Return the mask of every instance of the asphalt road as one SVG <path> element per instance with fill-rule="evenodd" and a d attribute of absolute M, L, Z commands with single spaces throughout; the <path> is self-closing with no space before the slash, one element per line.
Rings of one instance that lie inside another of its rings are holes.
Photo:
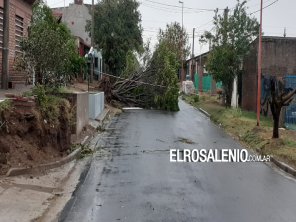
<path fill-rule="evenodd" d="M 218 222 L 259 222 L 264 221 L 273 222 L 296 222 L 296 182 L 268 165 L 261 163 L 169 163 L 169 149 L 174 148 L 182 149 L 187 148 L 191 149 L 212 148 L 218 149 L 227 148 L 241 148 L 241 146 L 212 123 L 202 114 L 180 100 L 180 112 L 174 113 L 146 110 L 138 110 L 126 111 L 113 121 L 107 130 L 105 147 L 95 157 L 83 183 L 74 195 L 72 200 L 61 216 L 61 221 L 85 221 L 108 222 L 124 221 L 131 222 L 186 221 L 203 222 L 201 221 Z M 182 138 L 194 142 L 191 144 L 185 143 Z"/>

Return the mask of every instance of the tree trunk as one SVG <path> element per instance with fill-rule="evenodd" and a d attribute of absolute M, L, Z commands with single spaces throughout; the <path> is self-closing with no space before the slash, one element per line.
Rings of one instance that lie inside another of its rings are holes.
<path fill-rule="evenodd" d="M 274 102 L 270 104 L 271 110 L 273 117 L 273 137 L 271 138 L 279 138 L 279 124 L 281 109 L 281 107 L 277 106 Z"/>
<path fill-rule="evenodd" d="M 231 100 L 232 96 L 231 93 L 227 92 L 225 96 L 226 96 L 226 105 L 225 103 L 226 107 L 230 107 L 231 105 Z"/>
<path fill-rule="evenodd" d="M 233 88 L 233 80 L 227 82 L 226 81 L 224 90 L 226 102 L 225 106 L 226 104 L 226 107 L 231 107 L 232 92 Z"/>
<path fill-rule="evenodd" d="M 280 112 L 274 116 L 273 117 L 274 122 L 273 127 L 273 138 L 279 138 L 279 122 Z"/>

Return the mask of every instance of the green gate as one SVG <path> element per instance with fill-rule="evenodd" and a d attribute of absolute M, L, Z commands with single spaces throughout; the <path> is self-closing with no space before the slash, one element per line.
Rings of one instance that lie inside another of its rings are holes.
<path fill-rule="evenodd" d="M 213 79 L 212 75 L 208 74 L 210 75 L 207 75 L 203 76 L 202 81 L 203 92 L 211 92 L 212 88 L 212 85 Z M 197 91 L 198 91 L 199 87 L 199 77 L 198 73 L 195 73 L 194 78 L 194 85 Z M 222 87 L 222 82 L 217 82 L 216 85 L 217 90 L 218 88 L 221 89 Z"/>

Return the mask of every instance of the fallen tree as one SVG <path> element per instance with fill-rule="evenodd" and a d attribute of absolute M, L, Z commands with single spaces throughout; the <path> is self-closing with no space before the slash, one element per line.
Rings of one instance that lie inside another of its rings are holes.
<path fill-rule="evenodd" d="M 144 76 L 150 72 L 146 71 L 138 70 L 130 75 L 127 79 L 123 78 L 111 75 L 112 74 L 103 73 L 103 77 L 99 84 L 99 88 L 104 91 L 107 102 L 118 101 L 126 105 L 135 106 L 148 107 L 150 102 L 145 99 L 145 98 L 152 96 L 147 93 L 143 94 L 145 87 L 146 83 L 142 81 Z"/>
<path fill-rule="evenodd" d="M 147 67 L 139 69 L 131 74 L 127 77 L 119 77 L 104 73 L 99 85 L 100 89 L 105 92 L 105 97 L 108 102 L 117 101 L 129 106 L 139 106 L 145 108 L 154 108 L 164 110 L 175 111 L 179 111 L 178 102 L 178 80 L 177 76 L 178 60 L 175 53 L 170 48 L 165 41 L 159 43 Z"/>

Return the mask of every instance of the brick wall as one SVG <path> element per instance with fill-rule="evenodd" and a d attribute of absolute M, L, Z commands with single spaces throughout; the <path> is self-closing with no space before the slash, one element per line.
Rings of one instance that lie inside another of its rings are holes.
<path fill-rule="evenodd" d="M 296 38 L 282 37 L 263 37 L 262 46 L 262 75 L 274 75 L 280 77 L 287 75 L 296 75 Z M 244 61 L 244 67 L 242 79 L 242 108 L 248 110 L 252 111 L 256 111 L 257 91 L 257 56 L 258 40 L 253 42 L 251 50 L 249 54 Z"/>
<path fill-rule="evenodd" d="M 23 19 L 23 36 L 27 36 L 28 32 L 28 27 L 31 19 L 32 13 L 32 5 L 22 0 L 10 0 L 9 23 L 9 29 L 10 33 L 9 34 L 9 72 L 10 76 L 9 81 L 11 82 L 13 87 L 17 84 L 24 84 L 26 81 L 24 72 L 17 71 L 14 67 L 15 62 L 19 49 L 15 47 L 17 43 L 16 40 L 16 16 L 18 16 Z M 1 80 L 2 70 L 2 48 L 0 48 L 0 78 Z M 0 7 L 3 7 L 3 0 L 0 0 Z"/>

